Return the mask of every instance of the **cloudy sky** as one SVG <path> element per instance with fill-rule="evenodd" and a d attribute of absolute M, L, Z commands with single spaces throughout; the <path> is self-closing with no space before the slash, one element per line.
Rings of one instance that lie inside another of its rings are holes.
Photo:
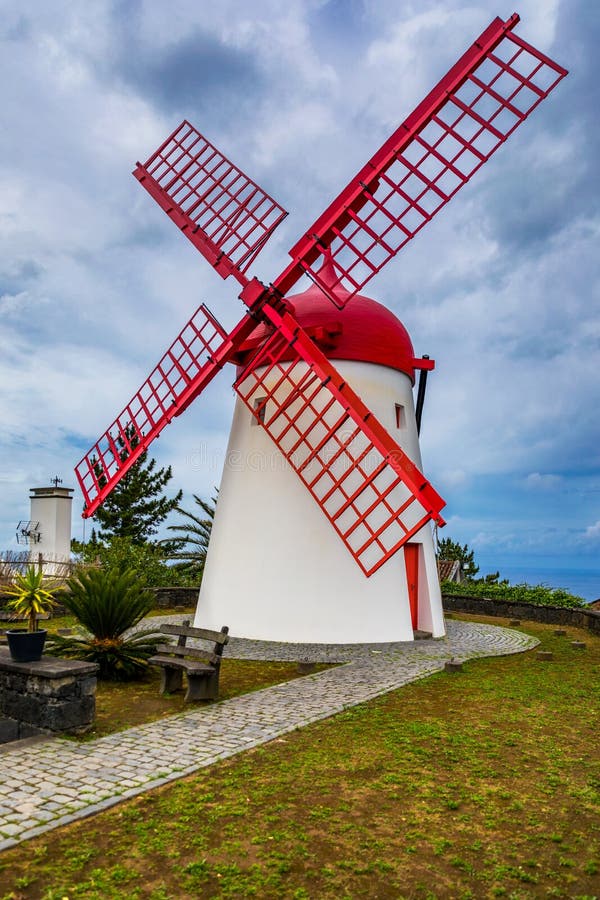
<path fill-rule="evenodd" d="M 225 0 L 173 0 L 169 4 L 146 0 L 38 0 L 29 4 L 0 0 L 0 462 L 0 549 L 16 549 L 14 525 L 29 514 L 28 488 L 57 475 L 74 487 L 73 466 L 124 405 L 200 302 L 207 302 L 224 324 L 233 324 L 243 311 L 232 279 L 223 283 L 129 174 L 137 160 L 144 160 L 185 116 L 291 212 L 255 265 L 254 272 L 268 282 L 286 265 L 288 248 L 496 14 L 506 19 L 514 10 L 497 0 Z M 425 472 L 447 501 L 448 535 L 475 547 L 483 568 L 559 567 L 600 572 L 600 442 L 598 408 L 600 362 L 598 134 L 600 6 L 595 0 L 520 0 L 518 34 L 570 69 L 570 75 L 451 203 L 369 286 L 369 293 L 395 310 L 411 334 L 417 355 L 428 353 L 438 362 L 429 387 L 422 433 Z M 207 496 L 220 478 L 233 402 L 231 379 L 223 377 L 152 446 L 159 463 L 173 465 L 173 487 Z M 81 496 L 75 495 L 74 535 L 81 537 Z"/>

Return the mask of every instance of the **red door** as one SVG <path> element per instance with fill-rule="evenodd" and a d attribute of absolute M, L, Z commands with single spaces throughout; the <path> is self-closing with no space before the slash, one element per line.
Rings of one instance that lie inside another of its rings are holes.
<path fill-rule="evenodd" d="M 407 543 L 404 547 L 404 552 L 408 589 L 408 595 L 413 629 L 417 629 L 418 615 L 418 581 L 419 559 L 419 544 L 415 543 Z"/>

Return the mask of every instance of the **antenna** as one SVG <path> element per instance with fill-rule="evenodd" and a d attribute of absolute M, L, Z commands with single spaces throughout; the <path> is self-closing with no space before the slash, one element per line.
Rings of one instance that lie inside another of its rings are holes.
<path fill-rule="evenodd" d="M 41 540 L 40 523 L 28 520 L 20 520 L 16 529 L 16 538 L 18 544 L 28 544 L 39 543 Z"/>
<path fill-rule="evenodd" d="M 63 483 L 63 480 L 61 479 L 57 476 L 53 477 L 55 478 L 50 479 L 50 483 L 54 485 L 56 487 L 54 488 L 58 487 L 58 485 Z"/>

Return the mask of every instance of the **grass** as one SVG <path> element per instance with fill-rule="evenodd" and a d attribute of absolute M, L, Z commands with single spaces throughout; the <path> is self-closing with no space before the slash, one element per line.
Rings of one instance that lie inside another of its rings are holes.
<path fill-rule="evenodd" d="M 538 661 L 535 650 L 516 656 L 469 662 L 461 674 L 440 673 L 147 794 L 94 817 L 57 830 L 0 854 L 0 897 L 4 900 L 103 898 L 162 900 L 193 897 L 322 898 L 510 898 L 562 897 L 589 900 L 600 895 L 599 843 L 600 771 L 597 740 L 600 679 L 600 638 L 568 627 L 566 637 L 554 636 L 554 627 L 527 623 L 523 630 L 542 639 L 542 648 L 554 651 L 552 662 Z M 573 639 L 585 640 L 588 648 L 579 651 L 570 645 Z"/>

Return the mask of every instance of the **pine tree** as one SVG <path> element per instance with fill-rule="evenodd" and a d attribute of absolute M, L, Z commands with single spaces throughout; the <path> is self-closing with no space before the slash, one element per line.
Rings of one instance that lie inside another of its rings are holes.
<path fill-rule="evenodd" d="M 460 560 L 463 575 L 470 579 L 479 571 L 479 567 L 474 563 L 474 551 L 470 550 L 467 544 L 461 545 L 449 538 L 444 538 L 439 541 L 438 555 L 441 560 Z"/>
<path fill-rule="evenodd" d="M 171 466 L 156 469 L 156 459 L 148 460 L 148 452 L 144 451 L 136 462 L 122 478 L 95 513 L 94 518 L 101 529 L 98 534 L 98 539 L 105 542 L 114 537 L 127 538 L 137 545 L 149 543 L 158 530 L 160 525 L 181 500 L 183 495 L 181 490 L 172 498 L 163 495 L 164 489 L 173 476 Z M 126 459 L 129 453 L 122 439 L 118 442 L 122 448 L 120 454 L 122 460 Z M 133 432 L 127 435 L 132 449 L 139 443 Z M 103 476 L 99 471 L 99 483 Z"/>

